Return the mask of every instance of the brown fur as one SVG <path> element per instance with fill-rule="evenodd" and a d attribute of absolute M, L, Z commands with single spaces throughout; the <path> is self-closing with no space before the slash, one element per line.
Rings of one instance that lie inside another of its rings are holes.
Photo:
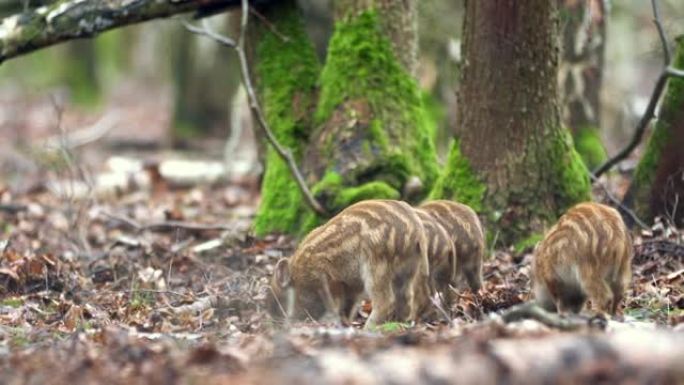
<path fill-rule="evenodd" d="M 390 320 L 405 320 L 414 319 L 418 300 L 414 298 L 414 286 L 428 286 L 429 268 L 427 256 L 427 241 L 420 220 L 412 207 L 403 202 L 388 200 L 367 200 L 352 205 L 306 236 L 290 259 L 282 259 L 278 262 L 272 281 L 271 314 L 282 315 L 283 309 L 287 315 L 302 319 L 308 317 L 318 319 L 328 311 L 333 311 L 344 323 L 354 314 L 356 304 L 365 292 L 373 303 L 373 310 L 365 326 L 369 327 Z M 294 300 L 289 302 L 287 292 L 293 288 Z"/>
<path fill-rule="evenodd" d="M 451 304 L 451 290 L 448 285 L 454 282 L 456 277 L 457 261 L 457 255 L 450 237 L 442 225 L 429 213 L 417 207 L 416 212 L 421 220 L 428 242 L 428 256 L 430 267 L 430 285 L 432 291 L 442 293 L 444 299 L 447 304 Z M 420 293 L 419 298 L 428 299 L 428 302 L 423 304 L 419 311 L 419 315 L 425 318 L 432 316 L 433 312 L 427 311 L 430 306 L 429 299 L 430 293 Z M 421 290 L 424 288 L 416 288 L 416 290 Z"/>
<path fill-rule="evenodd" d="M 457 256 L 456 271 L 457 279 L 465 281 L 472 291 L 478 291 L 482 284 L 482 266 L 485 250 L 484 232 L 480 221 L 476 213 L 468 205 L 446 200 L 436 200 L 422 204 L 419 208 L 430 214 L 444 227 L 451 239 Z"/>
<path fill-rule="evenodd" d="M 583 308 L 587 298 L 591 300 L 595 310 L 605 313 L 615 314 L 623 295 L 624 289 L 629 285 L 631 278 L 632 241 L 620 215 L 615 209 L 598 203 L 586 202 L 577 205 L 568 210 L 548 232 L 535 249 L 534 255 L 533 276 L 535 297 L 541 306 L 553 311 L 579 313 Z"/>

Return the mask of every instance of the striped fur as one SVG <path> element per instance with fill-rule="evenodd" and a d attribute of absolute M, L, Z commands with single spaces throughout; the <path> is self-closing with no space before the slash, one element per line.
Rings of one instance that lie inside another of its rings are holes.
<path fill-rule="evenodd" d="M 287 301 L 287 288 L 294 288 L 294 303 L 286 313 L 300 319 L 309 316 L 317 320 L 328 311 L 335 312 L 344 323 L 353 315 L 358 301 L 365 292 L 372 301 L 373 310 L 367 322 L 368 327 L 390 320 L 406 320 L 415 318 L 414 286 L 428 286 L 429 270 L 427 255 L 427 240 L 420 220 L 412 207 L 403 202 L 388 200 L 366 200 L 350 206 L 305 237 L 291 258 L 279 261 L 272 281 L 273 303 L 277 299 L 280 303 L 279 307 L 271 306 L 271 313 L 277 315 Z"/>
<path fill-rule="evenodd" d="M 536 300 L 545 308 L 562 312 L 580 313 L 587 299 L 591 299 L 594 310 L 615 315 L 625 289 L 631 281 L 631 260 L 633 252 L 631 236 L 626 228 L 620 215 L 615 209 L 598 203 L 586 202 L 577 205 L 568 210 L 548 232 L 535 249 L 533 283 Z"/>
<path fill-rule="evenodd" d="M 442 293 L 447 304 L 451 304 L 451 291 L 448 284 L 455 282 L 457 257 L 453 243 L 447 232 L 441 224 L 430 214 L 424 210 L 416 208 L 416 212 L 421 220 L 427 238 L 428 246 L 428 258 L 430 266 L 430 285 L 432 291 Z M 430 307 L 429 297 L 430 293 L 420 293 L 419 298 L 429 299 L 423 305 L 419 311 L 420 315 L 425 318 L 431 316 L 433 313 L 426 310 Z"/>
<path fill-rule="evenodd" d="M 482 266 L 485 250 L 484 232 L 480 221 L 476 213 L 468 205 L 446 200 L 435 200 L 423 204 L 418 207 L 433 216 L 444 228 L 452 240 L 457 257 L 456 270 L 457 279 L 466 282 L 473 292 L 479 290 L 482 284 Z"/>

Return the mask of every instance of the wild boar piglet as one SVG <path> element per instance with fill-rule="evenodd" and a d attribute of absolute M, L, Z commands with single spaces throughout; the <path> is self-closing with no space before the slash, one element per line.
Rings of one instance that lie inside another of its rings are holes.
<path fill-rule="evenodd" d="M 356 305 L 361 298 L 371 298 L 373 309 L 366 323 L 366 328 L 391 320 L 405 321 L 415 319 L 416 308 L 414 287 L 428 285 L 429 269 L 427 254 L 427 240 L 420 220 L 411 206 L 404 202 L 391 200 L 366 200 L 349 206 L 323 225 L 315 229 L 303 239 L 291 258 L 283 258 L 277 263 L 271 283 L 270 308 L 271 315 L 280 316 L 285 315 L 299 319 L 319 319 L 328 312 L 334 312 L 345 324 L 355 313 Z"/>
<path fill-rule="evenodd" d="M 456 267 L 457 280 L 466 283 L 475 293 L 482 287 L 482 266 L 485 250 L 485 243 L 483 227 L 477 215 L 473 209 L 464 204 L 447 200 L 436 200 L 427 202 L 419 206 L 420 209 L 430 214 L 444 227 L 453 243 L 457 258 Z"/>
<path fill-rule="evenodd" d="M 611 207 L 598 203 L 586 202 L 577 205 L 569 209 L 547 233 L 544 238 L 535 248 L 533 268 L 533 290 L 537 302 L 546 309 L 552 311 L 578 313 L 583 309 L 587 299 L 591 300 L 594 309 L 602 313 L 615 314 L 617 310 L 625 289 L 630 283 L 631 277 L 632 239 L 619 213 Z"/>
<path fill-rule="evenodd" d="M 430 271 L 430 283 L 431 293 L 423 293 L 424 287 L 417 287 L 417 301 L 425 301 L 419 310 L 419 316 L 425 318 L 429 318 L 434 315 L 434 311 L 429 311 L 431 304 L 429 297 L 436 292 L 441 293 L 447 305 L 450 305 L 452 301 L 452 291 L 448 285 L 455 284 L 457 263 L 457 255 L 452 241 L 447 232 L 444 228 L 434 217 L 424 210 L 416 207 L 416 211 L 423 225 L 427 240 L 427 249 Z"/>

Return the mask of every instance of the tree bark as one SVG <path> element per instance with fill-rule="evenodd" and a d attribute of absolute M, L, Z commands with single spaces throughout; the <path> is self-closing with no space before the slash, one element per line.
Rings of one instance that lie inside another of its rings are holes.
<path fill-rule="evenodd" d="M 658 119 L 645 151 L 637 167 L 632 184 L 625 198 L 625 204 L 636 209 L 637 214 L 643 220 L 651 221 L 655 216 L 662 216 L 672 221 L 675 226 L 684 226 L 684 150 L 684 93 L 684 79 L 672 77 L 668 81 L 667 90 L 661 105 Z M 677 40 L 677 47 L 673 63 L 673 67 L 684 70 L 684 36 L 680 36 Z"/>
<path fill-rule="evenodd" d="M 590 186 L 586 169 L 573 147 L 570 133 L 561 126 L 558 98 L 558 11 L 556 2 L 500 0 L 496 1 L 471 1 L 466 2 L 463 48 L 464 58 L 460 90 L 458 139 L 452 148 L 446 169 L 431 196 L 455 199 L 471 206 L 482 215 L 490 234 L 505 244 L 517 243 L 521 246 L 537 239 L 545 227 L 573 203 L 589 199 Z"/>
<path fill-rule="evenodd" d="M 562 121 L 572 132 L 576 150 L 582 157 L 589 169 L 594 169 L 606 160 L 607 155 L 600 138 L 599 129 L 601 122 L 601 111 L 600 94 L 603 75 L 606 31 L 605 2 L 601 0 L 578 1 L 570 0 L 560 0 L 563 12 L 561 17 L 562 33 L 562 57 L 559 74 L 559 78 L 563 96 Z"/>
<path fill-rule="evenodd" d="M 326 63 L 319 77 L 320 91 L 312 123 L 315 128 L 304 145 L 301 163 L 317 200 L 333 213 L 359 200 L 374 198 L 400 198 L 407 182 L 418 177 L 424 186 L 430 188 L 436 177 L 436 158 L 431 136 L 433 128 L 423 108 L 417 83 L 413 77 L 416 67 L 416 51 L 417 47 L 415 2 L 411 1 L 340 0 L 335 3 L 335 31 L 329 44 Z M 302 205 L 298 194 L 284 193 L 282 188 L 274 189 L 267 186 L 268 179 L 284 178 L 281 171 L 278 176 L 268 174 L 273 173 L 269 157 L 262 195 L 265 199 L 262 203 L 256 224 L 257 234 L 271 231 L 304 232 L 321 221 Z M 284 137 L 283 142 L 294 141 Z"/>

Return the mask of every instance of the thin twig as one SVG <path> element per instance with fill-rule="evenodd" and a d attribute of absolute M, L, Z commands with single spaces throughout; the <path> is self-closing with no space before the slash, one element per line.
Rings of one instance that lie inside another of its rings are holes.
<path fill-rule="evenodd" d="M 671 67 L 667 67 L 665 71 L 667 75 L 671 77 L 684 78 L 684 70 L 682 70 L 669 66 Z"/>
<path fill-rule="evenodd" d="M 598 178 L 591 173 L 589 173 L 592 182 L 596 184 L 603 189 L 606 196 L 610 201 L 618 207 L 625 213 L 630 216 L 633 221 L 643 229 L 647 230 L 651 228 L 638 217 L 634 211 L 630 209 L 621 202 L 618 198 L 614 196 L 604 184 L 600 182 Z"/>
<path fill-rule="evenodd" d="M 263 24 L 267 26 L 272 33 L 286 43 L 290 41 L 289 37 L 281 33 L 267 18 L 254 8 L 250 8 L 250 13 L 260 20 Z"/>
<path fill-rule="evenodd" d="M 653 21 L 656 26 L 659 36 L 663 50 L 664 64 L 666 67 L 670 65 L 671 59 L 671 53 L 666 34 L 660 18 L 660 14 L 659 9 L 658 0 L 651 0 L 652 10 L 654 17 Z"/>
<path fill-rule="evenodd" d="M 638 146 L 642 139 L 646 129 L 650 123 L 655 114 L 655 110 L 660 99 L 663 90 L 666 84 L 668 76 L 664 71 L 659 77 L 653 90 L 646 110 L 639 122 L 632 138 L 628 145 L 617 154 L 593 171 L 593 174 L 598 178 L 617 164 L 629 156 L 634 149 Z"/>
<path fill-rule="evenodd" d="M 432 296 L 431 295 L 430 300 L 432 304 L 444 318 L 449 325 L 451 326 L 452 324 L 452 320 L 449 314 L 446 310 L 443 305 L 443 301 L 441 301 L 441 297 L 436 298 Z"/>
<path fill-rule="evenodd" d="M 238 56 L 243 83 L 248 97 L 250 109 L 256 118 L 258 125 L 269 142 L 281 158 L 287 165 L 308 205 L 318 214 L 325 217 L 329 216 L 327 210 L 317 201 L 308 187 L 301 172 L 298 167 L 290 149 L 283 147 L 276 138 L 266 120 L 265 116 L 256 96 L 249 72 L 249 68 L 247 58 L 245 51 L 245 43 L 249 12 L 248 0 L 242 0 L 242 12 L 240 32 L 237 43 L 232 39 L 215 32 L 205 23 L 199 28 L 183 21 L 183 25 L 191 32 L 200 35 L 208 37 L 221 44 L 230 48 L 234 49 Z"/>
<path fill-rule="evenodd" d="M 655 111 L 664 89 L 667 83 L 668 78 L 673 77 L 684 78 L 684 71 L 675 68 L 671 66 L 671 54 L 666 35 L 661 22 L 657 0 L 652 0 L 652 5 L 654 16 L 654 22 L 657 28 L 663 48 L 665 64 L 653 90 L 647 107 L 635 130 L 633 137 L 626 147 L 593 171 L 593 175 L 598 178 L 617 164 L 628 157 L 641 141 L 648 125 L 655 116 Z"/>
<path fill-rule="evenodd" d="M 112 290 L 107 292 L 112 293 L 122 293 L 131 294 L 140 293 L 163 294 L 168 294 L 183 297 L 188 297 L 192 294 L 186 294 L 168 290 L 143 289 L 124 289 L 122 290 Z"/>

